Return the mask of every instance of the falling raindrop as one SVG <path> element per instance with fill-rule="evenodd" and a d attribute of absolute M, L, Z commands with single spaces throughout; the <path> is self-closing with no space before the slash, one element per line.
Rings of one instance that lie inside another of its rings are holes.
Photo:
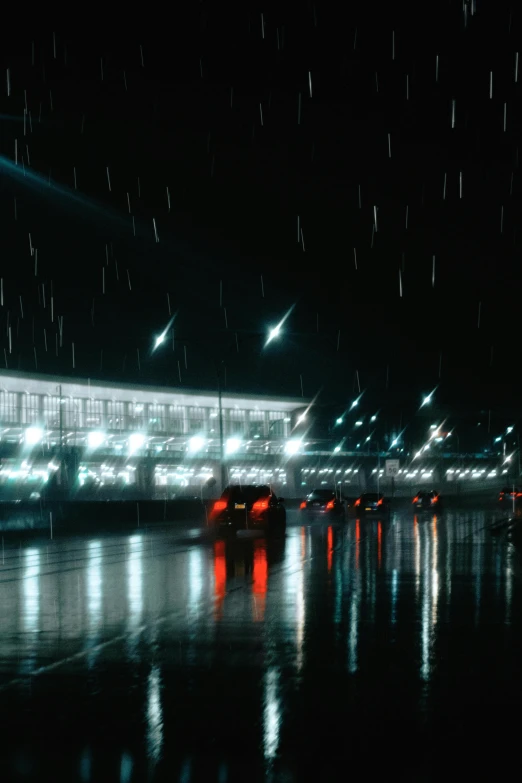
<path fill-rule="evenodd" d="M 357 258 L 356 249 L 354 246 L 353 250 L 354 254 L 354 260 L 355 268 L 356 270 L 358 269 L 357 262 Z"/>
<path fill-rule="evenodd" d="M 261 292 L 263 299 L 265 295 L 264 290 L 264 285 L 263 278 L 262 274 L 260 278 L 261 284 Z"/>
<path fill-rule="evenodd" d="M 435 273 L 436 263 L 436 259 L 435 255 L 433 255 L 432 260 L 432 287 L 436 286 L 435 285 Z"/>
<path fill-rule="evenodd" d="M 153 225 L 155 237 L 155 241 L 158 243 L 159 243 L 159 239 L 157 230 L 156 223 L 155 219 L 153 217 Z"/>

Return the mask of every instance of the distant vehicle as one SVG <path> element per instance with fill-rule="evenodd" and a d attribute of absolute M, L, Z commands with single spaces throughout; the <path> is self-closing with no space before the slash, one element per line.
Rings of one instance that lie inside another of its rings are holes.
<path fill-rule="evenodd" d="M 501 490 L 499 497 L 499 503 L 503 506 L 512 506 L 514 501 L 516 504 L 521 502 L 522 498 L 522 493 L 519 488 L 513 487 L 506 487 Z"/>
<path fill-rule="evenodd" d="M 426 510 L 441 507 L 441 501 L 440 494 L 434 490 L 420 490 L 413 499 L 412 503 L 417 509 Z"/>
<path fill-rule="evenodd" d="M 300 510 L 309 514 L 322 514 L 335 515 L 339 516 L 344 514 L 345 509 L 343 501 L 337 497 L 336 493 L 332 490 L 324 489 L 316 489 L 312 491 L 300 505 Z"/>
<path fill-rule="evenodd" d="M 283 498 L 278 498 L 272 491 L 269 485 L 231 485 L 225 489 L 220 499 L 214 503 L 209 520 L 218 534 L 234 533 L 240 530 L 261 530 L 268 534 L 283 534 L 286 529 L 286 512 Z"/>
<path fill-rule="evenodd" d="M 357 513 L 363 514 L 379 512 L 384 513 L 389 511 L 388 502 L 382 493 L 363 493 L 360 497 L 355 500 L 354 507 Z"/>

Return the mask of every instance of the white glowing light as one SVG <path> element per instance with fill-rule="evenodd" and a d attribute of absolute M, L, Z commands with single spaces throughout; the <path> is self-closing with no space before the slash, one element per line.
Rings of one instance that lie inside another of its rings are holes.
<path fill-rule="evenodd" d="M 90 449 L 95 449 L 101 446 L 104 442 L 106 437 L 104 433 L 99 431 L 88 432 L 88 445 Z"/>
<path fill-rule="evenodd" d="M 297 454 L 300 449 L 302 445 L 302 440 L 293 439 L 287 441 L 285 445 L 285 453 L 291 456 Z"/>
<path fill-rule="evenodd" d="M 228 438 L 226 445 L 226 454 L 232 454 L 236 452 L 241 448 L 242 442 L 239 438 Z"/>
<path fill-rule="evenodd" d="M 44 433 L 43 429 L 36 427 L 30 427 L 25 430 L 25 443 L 30 446 L 38 444 L 43 439 Z"/>
<path fill-rule="evenodd" d="M 142 448 L 145 443 L 146 437 L 141 433 L 133 433 L 129 438 L 129 451 L 132 453 Z"/>
<path fill-rule="evenodd" d="M 280 335 L 282 327 L 282 322 L 274 327 L 269 331 L 268 339 L 266 344 L 270 343 L 272 340 L 277 339 Z"/>
<path fill-rule="evenodd" d="M 200 451 L 205 445 L 205 439 L 200 436 L 193 436 L 189 441 L 188 446 L 188 450 L 193 453 Z"/>

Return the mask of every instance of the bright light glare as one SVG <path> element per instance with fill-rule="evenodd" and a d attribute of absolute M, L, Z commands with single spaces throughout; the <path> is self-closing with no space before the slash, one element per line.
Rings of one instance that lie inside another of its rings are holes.
<path fill-rule="evenodd" d="M 433 424 L 431 426 L 430 424 L 430 429 L 435 430 L 439 427 L 437 426 L 439 425 Z"/>
<path fill-rule="evenodd" d="M 360 420 L 359 420 L 355 422 L 355 426 L 358 426 L 356 427 L 362 426 L 363 422 Z"/>
<path fill-rule="evenodd" d="M 513 426 L 509 426 L 508 428 L 507 426 L 506 433 L 509 434 L 513 431 L 514 427 Z"/>
<path fill-rule="evenodd" d="M 397 445 L 398 441 L 397 439 L 394 439 L 391 444 L 391 447 L 393 447 Z"/>
<path fill-rule="evenodd" d="M 239 438 L 228 438 L 226 445 L 226 454 L 232 454 L 236 452 L 241 448 L 242 442 Z"/>
<path fill-rule="evenodd" d="M 293 439 L 287 441 L 285 445 L 285 451 L 287 455 L 295 455 L 299 450 L 301 448 L 302 442 L 301 440 Z"/>
<path fill-rule="evenodd" d="M 193 453 L 200 451 L 205 445 L 205 439 L 200 436 L 193 436 L 189 441 L 188 446 L 188 450 Z"/>
<path fill-rule="evenodd" d="M 341 446 L 340 445 L 337 445 L 336 447 L 335 445 L 334 452 L 337 453 L 341 450 Z"/>
<path fill-rule="evenodd" d="M 144 445 L 146 438 L 142 433 L 134 433 L 130 435 L 128 443 L 129 445 L 129 451 L 132 453 L 140 449 Z"/>
<path fill-rule="evenodd" d="M 421 407 L 431 404 L 432 400 L 431 394 L 424 397 Z"/>
<path fill-rule="evenodd" d="M 174 321 L 174 316 L 169 321 L 163 332 L 156 337 L 153 349 L 152 350 L 153 352 L 164 342 L 169 331 Z"/>
<path fill-rule="evenodd" d="M 372 422 L 376 421 L 377 417 L 376 415 L 372 415 L 370 421 Z"/>
<path fill-rule="evenodd" d="M 337 418 L 336 423 L 337 425 L 341 425 L 343 422 L 344 421 L 342 417 L 338 417 L 340 418 Z"/>
<path fill-rule="evenodd" d="M 98 431 L 88 432 L 88 445 L 90 449 L 95 449 L 101 446 L 104 442 L 106 437 L 104 433 Z"/>
<path fill-rule="evenodd" d="M 265 347 L 271 342 L 279 337 L 281 333 L 282 328 L 285 322 L 288 318 L 296 305 L 292 305 L 292 306 L 287 312 L 279 323 L 275 326 L 270 329 L 268 335 L 267 339 L 265 343 Z"/>
<path fill-rule="evenodd" d="M 277 339 L 280 335 L 282 326 L 282 322 L 269 331 L 268 339 L 266 344 L 270 343 L 272 340 Z"/>
<path fill-rule="evenodd" d="M 501 436 L 495 438 L 495 443 L 501 442 L 502 438 Z"/>
<path fill-rule="evenodd" d="M 35 445 L 39 443 L 43 439 L 44 433 L 43 429 L 36 427 L 30 427 L 25 430 L 25 441 L 27 445 Z"/>

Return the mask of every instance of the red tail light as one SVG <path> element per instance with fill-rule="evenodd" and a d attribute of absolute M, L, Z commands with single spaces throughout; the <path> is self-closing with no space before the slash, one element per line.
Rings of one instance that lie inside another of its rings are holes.
<path fill-rule="evenodd" d="M 354 505 L 356 506 L 360 506 L 361 501 L 360 498 L 356 500 Z"/>
<path fill-rule="evenodd" d="M 334 508 L 334 500 L 331 500 L 327 503 L 326 508 L 328 510 L 330 510 Z"/>
<path fill-rule="evenodd" d="M 419 502 L 419 497 L 417 496 L 415 497 L 414 498 L 412 502 L 414 504 L 418 502 Z"/>
<path fill-rule="evenodd" d="M 269 500 L 267 498 L 256 501 L 253 505 L 252 508 L 253 511 L 258 512 L 268 509 L 269 505 Z"/>
<path fill-rule="evenodd" d="M 306 505 L 306 501 L 303 501 L 300 505 L 300 509 L 305 509 L 307 504 Z"/>
<path fill-rule="evenodd" d="M 438 496 L 436 496 L 431 499 L 432 504 L 433 503 L 437 503 L 439 499 Z"/>
<path fill-rule="evenodd" d="M 383 500 L 382 498 L 378 500 L 378 504 L 376 505 L 383 505 Z"/>
<path fill-rule="evenodd" d="M 219 500 L 214 503 L 213 511 L 217 512 L 222 511 L 226 509 L 227 505 L 227 501 L 223 500 Z"/>

